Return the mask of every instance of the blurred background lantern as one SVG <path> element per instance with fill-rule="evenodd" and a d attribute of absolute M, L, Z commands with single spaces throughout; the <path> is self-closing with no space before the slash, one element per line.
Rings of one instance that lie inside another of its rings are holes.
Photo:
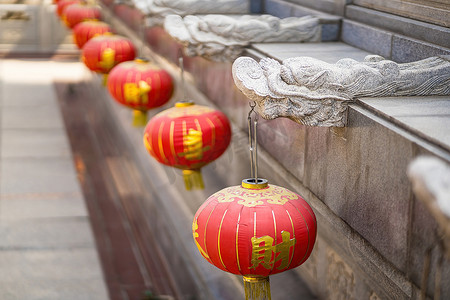
<path fill-rule="evenodd" d="M 268 184 L 266 180 L 253 178 L 242 181 L 242 185 L 225 188 L 209 197 L 196 213 L 193 222 L 193 236 L 199 251 L 206 260 L 221 270 L 244 276 L 244 286 L 247 299 L 257 300 L 270 299 L 269 275 L 276 274 L 296 267 L 305 262 L 310 255 L 315 242 L 317 225 L 315 215 L 308 203 L 299 195 L 285 188 Z"/>
<path fill-rule="evenodd" d="M 106 86 L 107 75 L 113 67 L 122 62 L 134 60 L 136 53 L 135 45 L 127 38 L 120 36 L 106 33 L 106 34 L 92 38 L 83 46 L 81 59 L 88 68 L 93 71 L 99 73 L 104 74 L 104 83 Z"/>
<path fill-rule="evenodd" d="M 88 20 L 93 20 L 95 19 L 100 20 L 101 16 L 101 12 L 99 7 L 90 5 L 80 4 L 75 4 L 67 6 L 62 13 L 62 18 L 67 27 L 72 28 L 79 23 Z"/>
<path fill-rule="evenodd" d="M 75 44 L 77 45 L 79 49 L 82 49 L 85 43 L 92 38 L 99 35 L 102 35 L 108 32 L 112 32 L 111 27 L 106 23 L 102 22 L 98 20 L 89 20 L 87 21 L 83 21 L 76 25 L 73 29 L 73 35 Z"/>
<path fill-rule="evenodd" d="M 64 9 L 70 5 L 75 4 L 80 4 L 81 2 L 81 0 L 59 0 L 57 3 L 57 7 L 56 11 L 59 16 L 62 17 Z"/>
<path fill-rule="evenodd" d="M 144 143 L 149 153 L 159 162 L 163 164 L 182 169 L 186 188 L 188 190 L 195 188 L 203 188 L 204 186 L 200 171 L 200 168 L 217 159 L 226 149 L 230 143 L 231 135 L 231 130 L 228 118 L 222 112 L 205 106 L 197 105 L 191 102 L 177 102 L 173 108 L 162 111 L 151 119 L 146 126 L 144 133 Z"/>
<path fill-rule="evenodd" d="M 160 68 L 154 64 L 142 59 L 135 59 L 137 60 L 122 63 L 113 68 L 109 74 L 107 82 L 108 89 L 113 98 L 118 102 L 133 109 L 134 113 L 133 126 L 145 126 L 147 122 L 147 110 L 161 106 L 169 101 L 173 93 L 174 88 L 172 79 L 168 72 Z"/>

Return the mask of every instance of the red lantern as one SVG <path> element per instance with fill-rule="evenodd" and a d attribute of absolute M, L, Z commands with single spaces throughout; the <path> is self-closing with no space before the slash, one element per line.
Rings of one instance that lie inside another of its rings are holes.
<path fill-rule="evenodd" d="M 132 42 L 127 38 L 117 35 L 106 34 L 104 35 L 92 38 L 85 44 L 82 50 L 82 60 L 87 67 L 91 70 L 98 73 L 107 74 L 113 67 L 122 62 L 133 60 L 135 57 L 136 50 Z M 106 84 L 106 77 L 104 83 Z"/>
<path fill-rule="evenodd" d="M 270 294 L 268 276 L 294 268 L 305 262 L 309 256 L 315 243 L 317 226 L 315 215 L 308 203 L 299 195 L 285 188 L 273 185 L 268 185 L 267 180 L 259 179 L 256 185 L 254 179 L 248 179 L 243 181 L 241 186 L 228 187 L 210 196 L 198 210 L 193 220 L 193 236 L 199 251 L 206 260 L 223 271 L 244 276 L 246 295 L 257 292 Z M 247 297 L 251 299 L 267 299 L 263 297 Z"/>
<path fill-rule="evenodd" d="M 71 30 L 74 26 L 83 21 L 89 20 L 100 19 L 101 17 L 101 13 L 99 8 L 95 6 L 92 6 L 80 4 L 74 4 L 67 7 L 63 10 L 62 18 L 64 22 Z"/>
<path fill-rule="evenodd" d="M 56 11 L 59 16 L 62 17 L 64 9 L 70 5 L 75 4 L 79 4 L 82 2 L 79 0 L 61 0 L 57 2 L 57 9 Z"/>
<path fill-rule="evenodd" d="M 117 102 L 134 109 L 134 119 L 133 124 L 136 126 L 145 126 L 147 122 L 146 115 L 148 110 L 154 108 L 161 106 L 169 101 L 173 93 L 173 82 L 171 77 L 168 72 L 149 62 L 141 59 L 122 63 L 113 68 L 109 74 L 107 84 L 109 92 Z"/>
<path fill-rule="evenodd" d="M 95 36 L 102 35 L 108 32 L 112 31 L 108 24 L 97 20 L 90 21 L 84 21 L 78 24 L 74 27 L 73 32 L 74 41 L 80 50 L 84 45 L 87 41 Z"/>
<path fill-rule="evenodd" d="M 144 132 L 144 143 L 149 153 L 160 163 L 182 169 L 187 190 L 194 188 L 203 188 L 204 185 L 201 177 L 200 168 L 219 157 L 226 149 L 230 143 L 231 135 L 231 131 L 229 122 L 226 116 L 220 111 L 207 107 L 193 104 L 192 102 L 178 102 L 175 106 L 160 113 L 153 117 L 148 123 Z"/>

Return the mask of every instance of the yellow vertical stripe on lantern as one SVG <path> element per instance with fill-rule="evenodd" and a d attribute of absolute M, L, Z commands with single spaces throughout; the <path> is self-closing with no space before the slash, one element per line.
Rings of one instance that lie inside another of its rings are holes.
<path fill-rule="evenodd" d="M 178 165 L 178 156 L 176 154 L 174 144 L 174 130 L 175 122 L 173 121 L 171 121 L 170 126 L 169 137 L 170 141 L 169 141 L 172 154 L 172 155 Z"/>
<path fill-rule="evenodd" d="M 187 152 L 187 147 L 184 142 L 184 138 L 187 134 L 186 123 L 187 122 L 183 120 L 182 122 L 182 126 L 183 140 L 183 151 L 184 153 Z"/>
<path fill-rule="evenodd" d="M 206 236 L 207 227 L 209 223 L 210 218 L 212 214 L 215 210 L 217 206 L 215 206 L 210 213 L 205 224 L 204 233 L 204 241 L 203 241 L 204 243 L 205 251 L 209 258 L 208 249 L 208 247 L 206 245 L 206 238 L 207 234 Z"/>
<path fill-rule="evenodd" d="M 149 134 L 147 133 L 145 133 L 144 136 L 143 142 L 145 147 L 150 154 L 152 151 L 150 143 L 148 142 L 148 138 Z"/>
<path fill-rule="evenodd" d="M 196 125 L 197 131 L 201 131 L 199 132 L 203 131 L 201 130 L 201 126 L 198 120 L 199 119 L 194 119 L 194 121 Z"/>
<path fill-rule="evenodd" d="M 152 138 L 148 139 L 147 140 L 150 147 L 150 151 L 149 153 L 154 157 L 156 157 L 156 154 L 154 149 L 153 140 Z M 150 127 L 148 131 L 147 132 L 147 136 L 149 136 L 148 132 L 152 132 L 152 131 L 154 127 L 154 123 L 150 123 L 151 126 Z"/>
<path fill-rule="evenodd" d="M 238 217 L 236 233 L 236 243 L 235 241 L 236 247 L 236 256 L 238 268 L 239 272 L 241 272 L 241 270 L 239 258 L 238 243 L 239 229 L 239 225 L 241 212 L 242 210 L 239 213 Z"/>
<path fill-rule="evenodd" d="M 220 223 L 219 229 L 218 232 L 218 252 L 219 258 L 221 262 L 223 267 L 225 268 L 223 269 L 227 269 L 224 263 L 221 255 L 220 244 L 220 238 L 221 232 L 223 221 L 226 215 L 228 210 L 226 210 L 224 214 Z"/>
<path fill-rule="evenodd" d="M 162 140 L 162 134 L 163 128 L 165 124 L 165 122 L 162 122 L 159 129 L 158 134 L 158 144 L 160 155 L 162 156 L 163 160 L 167 162 L 167 159 L 164 153 L 163 145 Z"/>
<path fill-rule="evenodd" d="M 286 214 L 287 213 L 291 223 L 293 234 L 293 239 L 296 240 L 295 235 L 295 230 L 294 226 L 293 221 L 288 210 L 286 210 Z M 295 243 L 291 246 L 293 247 L 292 250 L 292 255 L 289 262 L 287 269 L 289 269 L 290 264 L 291 265 L 293 257 L 294 257 L 295 247 L 296 243 Z"/>
<path fill-rule="evenodd" d="M 274 227 L 274 244 L 276 245 L 278 244 L 277 237 L 277 230 L 276 221 L 273 209 L 272 210 L 273 221 Z M 273 271 L 275 265 L 276 259 L 276 257 L 274 257 L 274 261 L 272 265 L 271 272 Z M 281 256 L 281 253 L 280 254 Z"/>
<path fill-rule="evenodd" d="M 211 148 L 214 148 L 215 144 L 215 127 L 212 121 L 208 118 L 206 118 L 206 120 L 210 126 L 211 128 L 212 139 L 211 140 Z"/>
<path fill-rule="evenodd" d="M 254 236 L 256 239 L 256 210 L 254 213 Z"/>
<path fill-rule="evenodd" d="M 307 229 L 308 239 L 307 251 L 306 249 L 305 254 L 301 261 L 305 261 L 304 260 L 309 251 L 308 250 L 309 250 L 310 240 L 310 234 L 308 224 L 303 215 L 298 209 L 298 208 L 294 206 L 297 211 L 301 216 L 304 221 L 306 227 Z"/>

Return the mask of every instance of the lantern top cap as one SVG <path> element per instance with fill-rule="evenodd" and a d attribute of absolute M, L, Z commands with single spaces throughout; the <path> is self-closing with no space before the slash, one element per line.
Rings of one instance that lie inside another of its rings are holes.
<path fill-rule="evenodd" d="M 179 102 L 175 103 L 175 107 L 185 107 L 189 106 L 194 105 L 194 103 L 190 101 L 188 102 Z"/>
<path fill-rule="evenodd" d="M 242 187 L 248 189 L 263 189 L 268 187 L 268 180 L 260 178 L 257 178 L 255 181 L 255 178 L 247 178 L 249 179 L 244 179 L 242 182 Z"/>
<path fill-rule="evenodd" d="M 146 58 L 145 58 L 139 57 L 141 58 L 136 58 L 135 61 L 137 63 L 149 63 L 149 60 Z"/>

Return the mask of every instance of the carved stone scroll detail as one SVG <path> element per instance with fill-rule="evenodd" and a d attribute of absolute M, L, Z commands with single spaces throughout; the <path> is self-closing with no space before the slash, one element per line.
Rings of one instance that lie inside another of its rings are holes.
<path fill-rule="evenodd" d="M 346 125 L 346 112 L 349 102 L 362 97 L 450 95 L 450 62 L 448 56 L 434 57 L 415 62 L 399 64 L 376 55 L 368 55 L 362 63 L 349 58 L 342 59 L 333 64 L 309 57 L 300 57 L 288 58 L 281 63 L 269 58 L 262 59 L 259 63 L 250 57 L 239 57 L 233 64 L 233 76 L 236 86 L 252 101 L 256 101 L 259 114 L 266 119 L 272 119 L 280 117 L 287 117 L 301 124 L 312 126 L 335 126 L 342 127 Z"/>
<path fill-rule="evenodd" d="M 208 15 L 190 15 L 183 17 L 176 15 L 167 16 L 165 20 L 164 27 L 167 32 L 178 41 L 184 45 L 185 54 L 189 56 L 201 56 L 214 61 L 232 61 L 242 54 L 244 48 L 253 43 L 288 42 L 316 42 L 320 41 L 320 30 L 319 19 L 316 17 L 308 16 L 299 18 L 293 17 L 281 19 L 270 15 L 229 15 L 212 14 Z"/>

